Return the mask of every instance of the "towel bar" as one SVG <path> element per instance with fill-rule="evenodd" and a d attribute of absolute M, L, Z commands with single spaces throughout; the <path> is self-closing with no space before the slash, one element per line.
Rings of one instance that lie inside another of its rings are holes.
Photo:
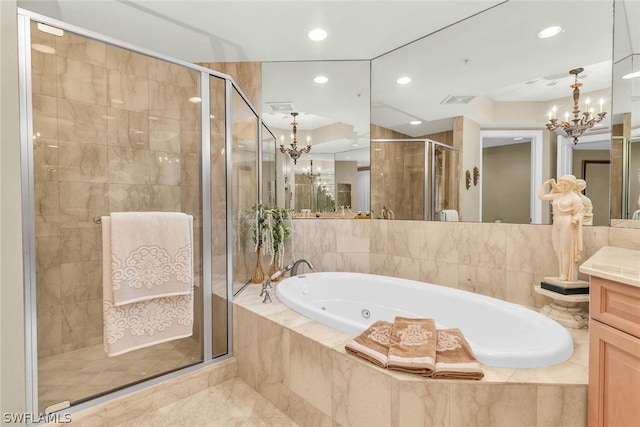
<path fill-rule="evenodd" d="M 91 220 L 96 224 L 101 224 L 101 218 L 100 216 L 96 216 Z M 193 217 L 193 221 L 195 221 L 197 220 L 196 217 Z"/>

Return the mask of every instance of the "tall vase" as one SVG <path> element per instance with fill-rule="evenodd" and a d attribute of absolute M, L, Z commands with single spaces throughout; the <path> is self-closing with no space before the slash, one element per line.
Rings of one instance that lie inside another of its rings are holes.
<path fill-rule="evenodd" d="M 269 272 L 269 276 L 272 277 L 279 269 L 279 254 L 277 250 L 274 255 L 273 261 L 270 266 Z M 273 282 L 277 282 L 281 279 L 283 275 L 281 275 L 273 279 L 270 280 Z"/>
<path fill-rule="evenodd" d="M 252 282 L 255 284 L 259 284 L 263 283 L 264 279 L 264 274 L 261 263 L 261 258 L 260 247 L 256 252 L 256 265 L 254 273 L 252 277 Z"/>

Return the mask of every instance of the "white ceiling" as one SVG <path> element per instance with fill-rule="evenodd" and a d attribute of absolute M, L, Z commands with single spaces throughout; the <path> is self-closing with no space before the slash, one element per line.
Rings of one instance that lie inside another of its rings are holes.
<path fill-rule="evenodd" d="M 332 1 L 266 0 L 260 1 L 220 0 L 18 0 L 18 6 L 76 25 L 191 62 L 236 61 L 271 61 L 371 59 L 500 2 L 483 0 L 461 1 L 400 1 L 394 0 L 372 1 Z M 305 35 L 315 27 L 323 27 L 330 35 L 321 43 L 312 42 Z"/>
<path fill-rule="evenodd" d="M 569 105 L 571 79 L 568 70 L 584 66 L 583 91 L 610 99 L 612 46 L 612 2 L 608 0 L 576 0 L 554 1 L 532 0 L 491 1 L 397 0 L 314 1 L 276 0 L 250 1 L 189 0 L 173 1 L 112 0 L 19 0 L 19 6 L 129 43 L 192 62 L 263 61 L 263 112 L 269 112 L 267 102 L 294 102 L 296 110 L 307 113 L 307 124 L 300 120 L 300 129 L 340 122 L 354 125 L 352 136 L 335 142 L 334 146 L 317 147 L 316 152 L 353 150 L 353 138 L 368 138 L 368 122 L 372 122 L 417 137 L 451 127 L 451 117 L 464 114 L 486 127 L 542 128 L 545 114 L 552 104 Z M 639 49 L 638 30 L 629 16 L 640 16 L 640 1 L 628 2 L 626 17 L 619 26 L 626 26 L 628 38 L 621 49 Z M 330 81 L 321 88 L 301 81 L 322 66 L 331 74 Z M 561 25 L 566 29 L 558 37 L 542 40 L 535 37 L 538 31 L 549 25 Z M 265 121 L 272 127 L 287 129 L 290 119 L 286 114 L 264 115 Z M 447 95 L 471 95 L 477 97 L 467 105 L 441 105 Z M 326 29 L 330 35 L 324 42 L 311 42 L 305 34 L 316 26 Z M 402 74 L 412 75 L 413 82 L 400 88 L 394 81 Z M 423 119 L 423 126 L 408 125 L 410 119 Z M 357 114 L 363 108 L 372 116 Z M 357 71 L 346 68 L 354 63 Z"/>

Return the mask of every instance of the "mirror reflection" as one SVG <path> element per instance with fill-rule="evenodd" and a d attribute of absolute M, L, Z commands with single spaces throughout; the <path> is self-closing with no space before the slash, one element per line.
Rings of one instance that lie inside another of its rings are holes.
<path fill-rule="evenodd" d="M 611 155 L 611 225 L 619 227 L 638 227 L 640 218 L 640 190 L 640 152 L 639 148 L 640 134 L 640 29 L 635 24 L 640 13 L 640 3 L 632 1 L 616 1 L 614 45 L 613 84 L 612 90 L 614 98 L 613 111 L 614 122 Z"/>
<path fill-rule="evenodd" d="M 278 143 L 288 147 L 292 139 L 292 112 L 296 112 L 297 142 L 298 146 L 312 145 L 310 152 L 303 155 L 294 163 L 289 156 L 278 153 L 281 167 L 278 171 L 282 178 L 282 191 L 278 191 L 278 205 L 295 210 L 298 216 L 341 215 L 368 209 L 369 190 L 368 186 L 370 129 L 370 118 L 369 114 L 370 96 L 369 61 L 317 61 L 313 62 L 266 62 L 262 64 L 263 92 L 263 120 L 276 137 Z M 339 202 L 338 187 L 351 188 L 348 198 L 343 190 Z"/>
<path fill-rule="evenodd" d="M 507 2 L 373 60 L 372 65 L 372 122 L 375 130 L 401 138 L 428 138 L 460 149 L 459 207 L 461 221 L 533 223 L 550 223 L 550 212 L 534 198 L 544 179 L 556 176 L 558 135 L 545 130 L 547 114 L 556 104 L 559 116 L 572 109 L 571 86 L 574 82 L 569 70 L 582 66 L 585 70 L 580 76 L 581 90 L 580 106 L 583 110 L 586 99 L 603 100 L 603 109 L 610 112 L 611 59 L 613 4 L 609 2 L 589 2 L 589 7 L 581 8 L 581 20 L 559 18 L 574 16 L 576 4 L 571 2 Z M 498 130 L 512 133 L 510 143 L 494 141 L 490 134 L 484 142 L 483 132 Z M 607 118 L 587 134 L 602 134 L 603 139 L 610 140 L 611 121 Z M 554 37 L 540 38 L 537 33 L 551 25 L 562 25 L 562 31 Z M 519 172 L 521 176 L 517 178 L 519 189 L 511 196 L 505 189 L 505 184 L 515 182 L 511 172 Z M 513 162 L 529 156 L 529 162 L 517 171 L 510 171 Z M 528 146 L 515 143 L 527 132 L 538 132 L 527 141 Z M 604 223 L 609 222 L 607 213 L 599 215 Z M 520 212 L 511 212 L 517 203 L 522 208 Z M 571 171 L 578 177 L 581 172 L 574 167 Z M 605 213 L 609 206 L 605 195 Z M 380 137 L 373 131 L 372 138 Z"/>
<path fill-rule="evenodd" d="M 632 139 L 631 131 L 638 128 L 632 107 L 638 79 L 626 79 L 622 88 L 616 76 L 638 71 L 638 30 L 630 27 L 626 17 L 638 3 L 618 1 L 615 19 L 623 23 L 616 26 L 617 38 L 627 40 L 623 48 L 616 42 L 617 53 L 612 65 L 613 1 L 591 2 L 580 10 L 580 20 L 558 18 L 575 16 L 575 2 L 507 2 L 371 60 L 371 87 L 369 92 L 369 61 L 275 62 L 263 64 L 263 116 L 279 143 L 287 143 L 291 133 L 290 111 L 299 111 L 300 141 L 311 140 L 312 150 L 295 165 L 284 157 L 280 172 L 283 189 L 278 202 L 296 209 L 320 210 L 309 184 L 300 178 L 312 160 L 323 172 L 323 183 L 335 201 L 326 205 L 335 212 L 349 205 L 339 200 L 335 164 L 339 161 L 355 161 L 358 177 L 342 183 L 351 185 L 351 211 L 372 210 L 374 219 L 393 203 L 382 201 L 377 207 L 375 193 L 380 182 L 371 175 L 375 153 L 369 149 L 369 139 L 428 139 L 458 150 L 456 201 L 440 205 L 436 194 L 428 194 L 424 201 L 424 190 L 407 191 L 414 204 L 424 207 L 423 212 L 413 214 L 422 218 L 440 220 L 447 207 L 457 206 L 460 221 L 527 223 L 551 224 L 551 210 L 534 196 L 545 179 L 568 173 L 587 180 L 586 194 L 594 201 L 594 225 L 607 225 L 611 219 L 632 216 L 634 210 L 622 207 L 624 197 L 622 153 L 611 136 Z M 575 144 L 560 131 L 550 132 L 544 127 L 554 106 L 560 118 L 573 110 L 572 89 L 574 78 L 568 71 L 581 67 L 585 70 L 579 74 L 581 111 L 585 110 L 587 98 L 596 109 L 601 98 L 605 119 L 589 130 Z M 545 38 L 540 32 L 552 24 L 563 26 L 557 36 Z M 321 165 L 320 154 L 333 155 L 334 167 Z M 319 129 L 335 131 L 335 136 L 326 137 Z M 313 82 L 317 76 L 328 77 L 325 83 Z M 370 109 L 363 105 L 370 93 Z M 303 192 L 296 202 L 296 188 Z M 392 186 L 389 176 L 382 185 Z M 619 97 L 628 105 L 617 105 Z M 332 85 L 340 83 L 337 93 Z M 391 206 L 395 213 L 401 207 Z"/>

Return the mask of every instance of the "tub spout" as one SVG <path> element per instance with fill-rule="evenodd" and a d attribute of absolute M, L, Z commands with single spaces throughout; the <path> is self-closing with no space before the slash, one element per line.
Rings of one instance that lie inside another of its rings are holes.
<path fill-rule="evenodd" d="M 290 276 L 292 277 L 297 275 L 297 271 L 300 264 L 305 263 L 306 263 L 309 268 L 312 269 L 314 268 L 314 265 L 309 261 L 305 259 L 300 259 L 296 261 L 295 261 L 292 266 Z"/>

